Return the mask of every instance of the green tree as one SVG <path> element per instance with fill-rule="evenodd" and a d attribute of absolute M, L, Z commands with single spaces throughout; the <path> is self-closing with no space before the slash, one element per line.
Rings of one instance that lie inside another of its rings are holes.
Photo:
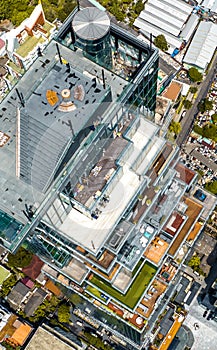
<path fill-rule="evenodd" d="M 105 350 L 113 350 L 113 348 L 108 344 L 104 344 L 104 342 L 99 338 L 87 332 L 84 332 L 84 335 L 87 340 L 89 344 L 93 345 L 95 348 Z"/>
<path fill-rule="evenodd" d="M 212 119 L 213 123 L 215 123 L 216 125 L 217 121 L 217 113 L 216 113 L 212 115 Z"/>
<path fill-rule="evenodd" d="M 183 104 L 186 109 L 190 109 L 192 106 L 192 102 L 189 100 L 184 100 Z"/>
<path fill-rule="evenodd" d="M 32 259 L 33 254 L 22 247 L 20 247 L 15 254 L 8 253 L 8 265 L 12 267 L 15 267 L 22 268 L 29 265 Z"/>
<path fill-rule="evenodd" d="M 202 75 L 195 67 L 191 67 L 188 71 L 188 75 L 191 81 L 194 82 L 198 82 L 202 81 L 203 76 Z"/>
<path fill-rule="evenodd" d="M 61 323 L 69 323 L 70 317 L 70 308 L 69 306 L 65 304 L 61 304 L 58 309 L 58 314 L 57 312 L 58 317 L 58 321 Z"/>
<path fill-rule="evenodd" d="M 194 94 L 195 93 L 198 91 L 197 87 L 193 86 L 191 86 L 189 90 L 190 92 Z"/>
<path fill-rule="evenodd" d="M 20 346 L 15 346 L 13 343 L 13 346 L 8 343 L 6 342 L 8 341 L 4 341 L 0 344 L 2 344 L 4 350 L 4 348 L 7 350 L 20 350 Z"/>
<path fill-rule="evenodd" d="M 29 17 L 34 8 L 38 4 L 38 0 L 0 0 L 0 20 L 9 19 L 14 25 L 18 26 L 25 18 Z M 52 22 L 55 18 L 59 18 L 62 22 L 69 15 L 76 5 L 78 3 L 74 0 L 42 0 L 42 4 L 45 14 L 46 19 Z"/>
<path fill-rule="evenodd" d="M 193 128 L 194 132 L 195 132 L 200 135 L 203 135 L 203 128 L 196 124 L 195 124 Z"/>
<path fill-rule="evenodd" d="M 178 135 L 181 131 L 181 124 L 178 122 L 172 121 L 169 127 L 169 131 L 172 132 L 176 135 Z"/>
<path fill-rule="evenodd" d="M 212 110 L 213 109 L 213 105 L 212 101 L 209 101 L 208 98 L 205 98 L 199 102 L 198 107 L 199 111 L 202 113 L 203 113 L 208 110 Z"/>
<path fill-rule="evenodd" d="M 214 182 L 210 182 L 205 185 L 205 188 L 210 192 L 216 195 L 217 195 L 217 181 L 212 181 Z"/>
<path fill-rule="evenodd" d="M 1 287 L 0 294 L 1 297 L 4 297 L 8 295 L 12 288 L 16 283 L 17 282 L 17 278 L 15 274 L 11 274 L 3 283 Z"/>
<path fill-rule="evenodd" d="M 144 8 L 144 4 L 142 0 L 138 0 L 135 5 L 135 12 L 138 16 L 141 12 L 141 10 L 142 12 Z"/>
<path fill-rule="evenodd" d="M 188 266 L 192 267 L 192 269 L 194 269 L 200 266 L 200 258 L 199 256 L 195 254 L 196 255 L 193 255 L 188 263 Z"/>
<path fill-rule="evenodd" d="M 203 136 L 207 138 L 209 138 L 215 141 L 217 141 L 217 125 L 209 123 L 210 124 L 206 124 L 203 128 Z"/>
<path fill-rule="evenodd" d="M 167 51 L 168 50 L 168 46 L 165 36 L 162 34 L 158 35 L 154 40 L 154 43 L 156 47 L 157 47 L 163 51 Z"/>

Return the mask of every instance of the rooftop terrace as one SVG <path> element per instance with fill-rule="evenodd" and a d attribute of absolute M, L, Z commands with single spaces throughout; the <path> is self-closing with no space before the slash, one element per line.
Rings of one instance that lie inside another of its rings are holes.
<path fill-rule="evenodd" d="M 164 255 L 169 245 L 168 243 L 158 237 L 155 237 L 154 239 L 149 245 L 146 250 L 144 254 L 147 258 L 153 262 L 153 263 L 158 264 Z"/>
<path fill-rule="evenodd" d="M 146 62 L 149 57 L 151 52 L 149 46 L 138 41 L 135 35 L 131 35 L 130 31 L 126 33 L 122 28 L 118 27 L 113 23 L 111 23 L 110 30 L 110 43 L 112 58 L 112 64 L 111 71 L 116 75 L 126 80 L 131 80 L 134 76 L 142 61 Z M 58 34 L 57 39 L 61 44 L 73 50 L 74 50 L 74 45 L 71 33 L 71 25 L 73 18 L 74 14 L 70 15 L 64 25 L 60 30 Z M 104 62 L 101 62 L 103 67 Z"/>
<path fill-rule="evenodd" d="M 195 177 L 196 175 L 196 173 L 190 169 L 186 167 L 181 163 L 180 162 L 176 164 L 175 169 L 176 169 L 178 173 L 177 176 L 180 180 L 184 182 L 188 185 L 190 184 Z"/>
<path fill-rule="evenodd" d="M 24 179 L 40 190 L 44 190 L 48 183 L 50 176 L 54 176 L 57 165 L 66 150 L 81 130 L 94 124 L 97 117 L 94 113 L 107 94 L 109 89 L 104 89 L 102 85 L 96 81 L 96 78 L 91 78 L 80 72 L 76 69 L 56 62 L 49 71 L 48 69 L 45 76 L 35 88 L 28 100 L 25 101 L 25 106 L 21 109 L 20 118 L 20 134 L 18 135 L 20 139 L 20 174 Z M 49 59 L 43 63 L 45 66 L 42 70 L 46 68 L 46 62 L 49 63 Z"/>
<path fill-rule="evenodd" d="M 188 206 L 187 210 L 186 210 L 185 214 L 187 217 L 187 219 L 185 223 L 177 236 L 173 242 L 169 250 L 169 254 L 171 255 L 175 255 L 175 254 L 183 241 L 186 237 L 189 232 L 190 229 L 195 222 L 198 217 L 202 211 L 203 207 L 203 206 L 197 203 L 191 199 L 189 198 L 185 198 L 185 202 Z"/>
<path fill-rule="evenodd" d="M 146 293 L 146 294 L 142 300 L 140 305 L 136 309 L 139 313 L 147 318 L 149 317 L 154 308 L 155 304 L 157 300 L 164 291 L 166 290 L 167 286 L 159 280 L 155 279 L 150 286 Z M 145 308 L 142 307 L 145 306 Z"/>
<path fill-rule="evenodd" d="M 170 234 L 171 236 L 175 236 L 178 231 L 185 220 L 185 216 L 180 214 L 177 212 L 173 212 L 172 216 L 170 217 L 168 221 L 163 228 L 163 230 Z"/>
<path fill-rule="evenodd" d="M 32 51 L 33 51 L 36 46 L 45 42 L 45 39 L 42 37 L 38 37 L 40 38 L 33 36 L 27 36 L 22 44 L 17 48 L 16 53 L 17 54 L 22 57 L 24 58 Z"/>
<path fill-rule="evenodd" d="M 145 263 L 136 277 L 131 286 L 128 290 L 126 294 L 123 294 L 119 292 L 111 286 L 111 285 L 100 278 L 96 276 L 92 276 L 90 280 L 91 283 L 96 286 L 107 294 L 129 307 L 131 309 L 135 307 L 145 290 L 151 280 L 155 274 L 157 268 L 148 262 L 145 262 Z"/>
<path fill-rule="evenodd" d="M 79 208 L 79 211 L 74 208 L 72 208 L 70 212 L 57 227 L 62 232 L 70 239 L 73 239 L 84 247 L 96 253 L 114 227 L 119 219 L 139 190 L 143 180 L 132 168 L 143 150 L 153 140 L 152 137 L 156 132 L 159 129 L 151 123 L 141 117 L 139 125 L 137 129 L 131 137 L 131 147 L 132 151 L 124 159 L 119 161 L 123 166 L 119 168 L 112 181 L 109 188 L 105 193 L 110 197 L 106 205 L 100 207 L 100 213 L 94 218 L 83 214 Z M 110 169 L 114 169 L 114 160 L 111 159 L 111 154 L 113 159 L 113 156 L 121 150 L 117 146 L 115 152 L 112 145 L 112 149 L 108 149 L 108 158 L 104 166 L 106 166 L 106 172 L 98 166 L 96 175 L 96 184 L 98 175 L 103 174 L 103 181 L 104 183 L 106 174 Z M 100 196 L 101 188 L 94 187 L 94 191 L 97 190 L 95 193 Z M 124 145 L 124 140 L 120 140 L 116 143 L 121 146 Z M 108 160 L 112 164 L 112 168 L 107 169 Z M 159 144 L 155 149 L 155 153 L 159 152 Z M 113 154 L 110 152 L 113 148 Z M 79 230 L 79 236 L 76 234 Z M 81 193 L 82 196 L 83 189 Z"/>

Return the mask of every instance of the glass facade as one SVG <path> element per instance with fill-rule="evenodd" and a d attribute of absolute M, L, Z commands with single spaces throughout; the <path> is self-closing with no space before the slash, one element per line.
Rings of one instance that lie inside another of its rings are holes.
<path fill-rule="evenodd" d="M 112 68 L 112 56 L 110 38 L 110 33 L 108 32 L 104 37 L 96 40 L 85 40 L 75 35 L 75 41 L 74 46 L 82 49 L 84 56 L 105 68 L 110 69 Z"/>

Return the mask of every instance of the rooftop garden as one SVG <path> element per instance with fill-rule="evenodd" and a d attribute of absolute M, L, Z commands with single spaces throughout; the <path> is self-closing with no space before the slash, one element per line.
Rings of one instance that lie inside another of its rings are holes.
<path fill-rule="evenodd" d="M 131 286 L 128 290 L 126 294 L 121 293 L 119 292 L 115 289 L 107 282 L 106 282 L 101 278 L 95 275 L 91 278 L 91 283 L 102 290 L 103 291 L 108 295 L 124 304 L 130 308 L 133 309 L 136 305 L 143 294 L 149 283 L 154 276 L 156 272 L 157 268 L 153 265 L 148 262 L 146 262 L 137 276 Z"/>
<path fill-rule="evenodd" d="M 35 47 L 36 45 L 41 44 L 46 40 L 41 37 L 39 38 L 32 36 L 34 37 L 28 36 L 25 40 L 18 48 L 16 51 L 16 53 L 22 57 L 26 57 Z"/>

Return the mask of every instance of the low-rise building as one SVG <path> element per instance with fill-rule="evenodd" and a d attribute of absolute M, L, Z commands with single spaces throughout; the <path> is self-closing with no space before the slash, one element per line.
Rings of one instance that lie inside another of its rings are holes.
<path fill-rule="evenodd" d="M 25 19 L 17 28 L 13 29 L 5 34 L 6 50 L 8 56 L 10 61 L 14 62 L 18 69 L 14 66 L 9 63 L 7 65 L 10 71 L 19 74 L 19 69 L 27 70 L 35 59 L 42 54 L 42 52 L 48 43 L 51 35 L 55 31 L 56 27 L 45 19 L 44 11 L 40 2 L 35 8 L 29 18 Z"/>
<path fill-rule="evenodd" d="M 71 340 L 67 339 L 61 334 L 48 327 L 49 326 L 41 325 L 37 330 L 26 347 L 25 350 L 38 350 L 36 349 L 45 350 L 51 350 L 55 349 L 62 350 L 78 350 L 82 349 L 82 347 L 76 344 Z"/>
<path fill-rule="evenodd" d="M 199 25 L 191 42 L 189 46 L 183 59 L 184 67 L 189 68 L 193 66 L 197 68 L 202 72 L 205 72 L 213 56 L 216 51 L 217 41 L 217 24 L 208 21 L 202 21 Z"/>
<path fill-rule="evenodd" d="M 29 293 L 30 289 L 22 283 L 20 282 L 18 282 L 12 289 L 10 293 L 8 294 L 7 299 L 8 302 L 12 309 L 17 310 L 21 305 L 26 298 Z"/>

